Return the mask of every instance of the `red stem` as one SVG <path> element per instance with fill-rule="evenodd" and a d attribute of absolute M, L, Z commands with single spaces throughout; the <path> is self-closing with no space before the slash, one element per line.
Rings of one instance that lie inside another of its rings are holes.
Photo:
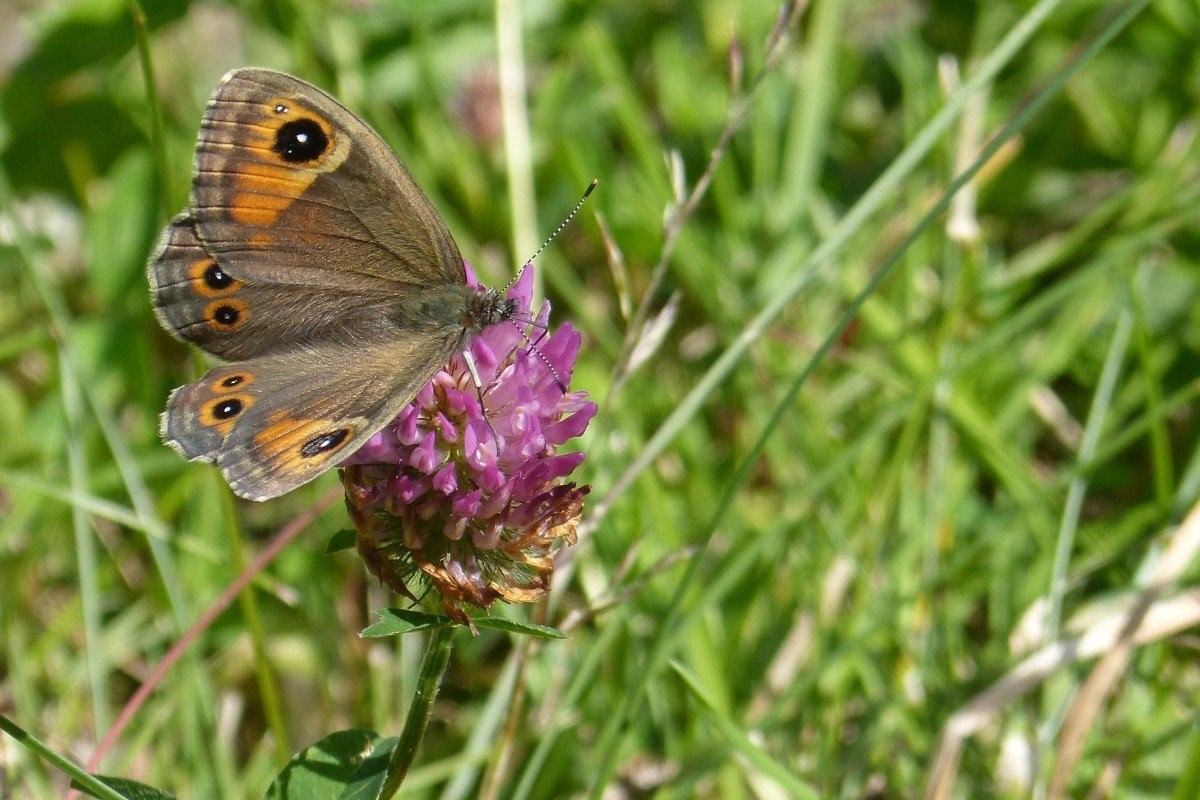
<path fill-rule="evenodd" d="M 270 542 L 245 569 L 175 642 L 129 699 L 84 766 L 88 772 L 93 772 L 112 748 L 145 702 L 172 668 L 204 631 L 208 629 L 233 602 L 241 591 L 281 553 L 285 546 L 293 540 L 342 494 L 342 490 L 337 488 L 322 496 L 313 506 L 284 525 Z M 78 800 L 82 796 L 74 788 L 66 796 L 66 800 Z"/>

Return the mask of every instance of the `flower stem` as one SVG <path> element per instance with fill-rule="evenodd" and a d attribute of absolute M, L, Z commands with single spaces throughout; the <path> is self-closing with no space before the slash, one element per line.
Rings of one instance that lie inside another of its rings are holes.
<path fill-rule="evenodd" d="M 400 739 L 390 758 L 384 783 L 378 795 L 378 800 L 390 800 L 398 790 L 412 764 L 430 718 L 433 702 L 436 697 L 450 657 L 455 626 L 449 625 L 433 629 L 426 649 L 413 699 Z"/>

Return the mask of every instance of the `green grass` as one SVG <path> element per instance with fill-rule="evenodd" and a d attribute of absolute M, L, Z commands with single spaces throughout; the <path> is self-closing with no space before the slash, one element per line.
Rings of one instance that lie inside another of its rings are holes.
<path fill-rule="evenodd" d="M 1062 740 L 1096 655 L 1055 666 L 1015 693 L 986 694 L 1037 649 L 1133 606 L 1137 591 L 1164 602 L 1195 592 L 1198 572 L 1174 531 L 1200 497 L 1200 116 L 1200 7 L 1190 0 L 979 3 L 811 0 L 759 83 L 777 3 L 446 3 L 144 2 L 145 32 L 121 0 L 75 0 L 0 14 L 0 298 L 0 712 L 53 751 L 82 764 L 147 673 L 277 531 L 337 485 L 334 475 L 265 505 L 233 501 L 210 467 L 186 464 L 160 443 L 155 424 L 168 391 L 195 374 L 197 359 L 157 326 L 142 269 L 164 215 L 186 203 L 191 151 L 204 99 L 224 70 L 247 63 L 289 70 L 335 92 L 381 132 L 445 215 L 462 249 L 490 283 L 501 284 L 595 176 L 602 182 L 578 221 L 539 259 L 546 295 L 586 336 L 576 379 L 603 407 L 585 438 L 584 479 L 593 484 L 584 537 L 534 621 L 569 626 L 569 638 L 526 645 L 498 631 L 458 637 L 426 737 L 400 797 L 598 798 L 606 789 L 659 798 L 910 797 L 951 785 L 961 797 L 1028 797 L 1066 768 L 1071 798 L 1111 780 L 1110 797 L 1186 798 L 1200 775 L 1194 619 L 1184 612 L 1140 641 L 1085 732 L 1080 758 L 1061 766 Z M 338 502 L 314 520 L 193 645 L 135 717 L 100 768 L 191 798 L 261 798 L 286 755 L 347 727 L 398 736 L 417 681 L 425 633 L 360 640 L 370 610 L 394 604 L 350 551 L 324 555 L 328 538 L 349 523 Z M 0 797 L 60 797 L 68 778 L 13 738 L 0 738 Z M 631 314 L 655 319 L 672 295 L 678 312 L 651 359 L 623 376 Z M 731 118 L 733 137 L 668 250 L 660 289 L 643 300 L 668 237 L 663 222 L 702 175 Z M 497 60 L 526 74 L 526 114 L 496 93 Z M 987 720 L 960 740 L 945 733 L 982 706 Z M 601 213 L 625 266 L 611 266 L 595 216 Z M 1012 757 L 1022 742 L 1037 759 L 1025 783 Z M 948 217 L 941 207 L 960 183 L 972 192 Z M 499 120 L 524 125 L 507 149 Z"/>

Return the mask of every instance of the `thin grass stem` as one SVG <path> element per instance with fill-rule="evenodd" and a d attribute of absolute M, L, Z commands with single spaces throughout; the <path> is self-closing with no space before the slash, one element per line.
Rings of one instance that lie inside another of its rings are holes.
<path fill-rule="evenodd" d="M 495 12 L 498 70 L 506 173 L 508 180 L 508 196 L 512 219 L 511 233 L 514 258 L 523 258 L 537 246 L 535 198 L 530 127 L 528 117 L 526 72 L 523 48 L 522 24 L 519 0 L 495 0 Z M 541 275 L 535 271 L 534 301 L 541 296 Z"/>
<path fill-rule="evenodd" d="M 284 716 L 282 700 L 266 643 L 266 637 L 259 612 L 253 584 L 248 582 L 239 593 L 239 604 L 252 645 L 256 678 L 265 716 L 272 734 L 276 762 L 281 766 L 287 763 L 291 756 L 288 728 Z M 233 565 L 238 574 L 244 574 L 248 567 L 244 544 L 232 496 L 219 473 L 213 471 L 212 478 L 222 499 L 226 533 Z"/>
<path fill-rule="evenodd" d="M 580 528 L 579 539 L 586 539 L 638 476 L 653 463 L 699 410 L 711 393 L 722 384 L 754 343 L 766 332 L 770 323 L 788 307 L 797 295 L 833 264 L 835 258 L 883 204 L 902 187 L 904 181 L 941 138 L 962 111 L 968 99 L 988 84 L 1009 63 L 1064 0 L 1040 0 L 1007 34 L 966 82 L 948 98 L 944 106 L 921 130 L 866 191 L 816 249 L 796 268 L 794 277 L 780 288 L 765 305 L 744 327 L 734 340 L 699 379 L 595 505 Z"/>
<path fill-rule="evenodd" d="M 1136 16 L 1150 1 L 1143 0 L 1110 22 L 1100 33 L 1059 69 L 1031 99 L 987 144 L 967 169 L 959 173 L 949 184 L 938 200 L 925 214 L 851 302 L 817 349 L 797 374 L 746 455 L 742 458 L 725 487 L 701 541 L 672 597 L 633 685 L 629 686 L 601 734 L 597 746 L 599 766 L 589 794 L 598 799 L 616 770 L 616 761 L 634 703 L 639 702 L 651 678 L 658 674 L 668 659 L 675 629 L 682 614 L 682 604 L 711 546 L 714 535 L 775 429 L 793 405 L 796 395 L 867 301 L 901 262 L 904 254 L 949 206 L 954 196 L 1006 142 L 1026 127 L 1051 98 L 1059 92 L 1068 79 Z"/>
<path fill-rule="evenodd" d="M 0 728 L 25 748 L 69 776 L 94 797 L 100 800 L 130 800 L 122 794 L 112 789 L 90 774 L 74 762 L 56 752 L 35 736 L 29 733 L 5 716 L 0 715 Z"/>
<path fill-rule="evenodd" d="M 169 218 L 174 197 L 166 149 L 162 109 L 158 96 L 155 78 L 155 72 L 150 49 L 148 25 L 145 14 L 138 0 L 126 0 L 133 23 L 140 64 L 146 91 L 146 97 L 149 114 L 150 140 L 161 188 L 160 223 Z"/>
<path fill-rule="evenodd" d="M 803 225 L 809 202 L 820 175 L 820 167 L 827 151 L 827 143 L 831 127 L 837 83 L 839 50 L 844 41 L 843 26 L 847 3 L 843 0 L 828 0 L 816 4 L 811 17 L 810 37 L 806 49 L 805 68 L 801 76 L 797 94 L 797 102 L 786 141 L 790 143 L 781 166 L 778 202 L 771 205 L 770 214 L 772 225 L 777 230 Z"/>
<path fill-rule="evenodd" d="M 78 585 L 83 619 L 84 653 L 92 710 L 93 733 L 97 742 L 110 722 L 107 693 L 107 667 L 101 642 L 101 630 L 99 594 L 97 576 L 99 568 L 95 542 L 86 512 L 79 504 L 71 504 L 73 538 L 76 556 L 76 578 Z M 67 425 L 67 451 L 68 471 L 72 493 L 87 493 L 87 470 L 82 428 L 83 410 L 79 389 L 70 370 L 60 361 L 59 367 L 62 399 Z"/>
<path fill-rule="evenodd" d="M 1049 585 L 1045 640 L 1050 641 L 1059 637 L 1063 601 L 1067 588 L 1067 575 L 1076 531 L 1089 481 L 1084 475 L 1072 480 L 1069 486 L 1056 541 Z M 1097 388 L 1090 407 L 1077 457 L 1077 463 L 1088 463 L 1094 458 L 1129 343 L 1133 325 L 1132 315 L 1126 311 L 1119 316 L 1110 343 Z"/>

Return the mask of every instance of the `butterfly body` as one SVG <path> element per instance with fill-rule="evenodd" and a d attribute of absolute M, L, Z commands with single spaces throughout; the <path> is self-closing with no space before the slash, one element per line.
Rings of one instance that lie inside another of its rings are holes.
<path fill-rule="evenodd" d="M 277 496 L 314 478 L 350 454 L 396 414 L 446 361 L 484 327 L 512 318 L 514 305 L 495 291 L 468 287 L 463 259 L 441 217 L 398 160 L 370 127 L 326 93 L 292 76 L 264 69 L 239 69 L 225 75 L 207 106 L 197 143 L 191 204 L 168 225 L 148 266 L 153 306 L 169 332 L 228 362 L 172 392 L 162 419 L 163 439 L 188 458 L 216 462 L 237 494 L 257 501 Z"/>

